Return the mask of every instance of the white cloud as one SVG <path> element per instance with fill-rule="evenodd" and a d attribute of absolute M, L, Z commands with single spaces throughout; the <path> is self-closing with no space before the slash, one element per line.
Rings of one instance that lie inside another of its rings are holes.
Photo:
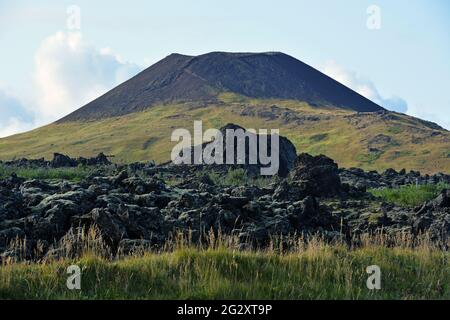
<path fill-rule="evenodd" d="M 381 96 L 373 82 L 360 76 L 354 72 L 348 71 L 334 61 L 329 61 L 322 67 L 321 71 L 331 77 L 364 96 L 382 106 L 390 110 L 408 114 L 415 117 L 437 123 L 447 129 L 450 129 L 450 120 L 447 120 L 448 117 L 438 116 L 442 112 L 439 110 L 436 112 L 419 104 L 409 104 L 402 98 L 394 96 L 387 98 Z"/>
<path fill-rule="evenodd" d="M 37 106 L 40 117 L 52 121 L 66 115 L 99 96 L 137 73 L 142 68 L 135 64 L 126 62 L 108 48 L 98 49 L 85 41 L 81 33 L 77 32 L 59 32 L 43 40 L 35 56 L 35 70 L 34 77 L 36 88 Z"/>
<path fill-rule="evenodd" d="M 81 33 L 77 32 L 58 32 L 43 40 L 35 54 L 35 68 L 33 76 L 34 99 L 29 99 L 26 104 L 5 89 L 0 88 L 0 137 L 6 136 L 29 130 L 56 120 L 75 110 L 133 76 L 143 68 L 139 66 L 125 61 L 108 47 L 99 49 L 85 41 Z"/>
<path fill-rule="evenodd" d="M 32 112 L 26 108 L 22 102 L 18 99 L 10 92 L 4 88 L 0 88 L 0 138 L 7 136 L 33 128 L 35 124 L 34 116 Z"/>
<path fill-rule="evenodd" d="M 408 109 L 408 105 L 406 101 L 400 97 L 394 96 L 387 98 L 382 97 L 374 84 L 368 79 L 362 77 L 354 72 L 345 69 L 334 61 L 328 61 L 321 69 L 322 72 L 341 83 L 376 103 L 390 110 L 405 113 Z"/>
<path fill-rule="evenodd" d="M 0 128 L 0 138 L 10 136 L 15 134 L 33 129 L 36 126 L 34 122 L 30 122 L 20 119 L 13 117 L 6 119 L 6 121 L 2 122 Z"/>
<path fill-rule="evenodd" d="M 431 121 L 437 123 L 443 127 L 448 130 L 450 130 L 450 117 L 446 116 L 441 116 L 439 113 L 443 112 L 438 110 L 435 114 L 434 110 L 430 110 L 430 108 L 427 108 L 422 105 L 418 104 L 413 106 L 411 104 L 408 108 L 408 112 L 407 113 L 412 116 L 425 120 Z M 444 110 L 443 114 L 449 113 Z"/>

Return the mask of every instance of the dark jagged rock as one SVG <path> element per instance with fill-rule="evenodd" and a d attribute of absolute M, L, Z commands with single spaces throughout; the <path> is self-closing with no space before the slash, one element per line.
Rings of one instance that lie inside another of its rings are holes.
<path fill-rule="evenodd" d="M 71 158 L 66 155 L 58 153 L 54 153 L 52 161 L 47 161 L 43 158 L 39 159 L 23 159 L 4 162 L 4 165 L 12 167 L 23 168 L 34 168 L 51 167 L 55 168 L 70 167 L 75 167 L 80 165 L 89 166 L 99 166 L 110 165 L 111 163 L 108 159 L 108 157 L 102 153 L 100 153 L 95 157 L 90 158 L 86 158 L 80 157 L 76 159 Z"/>
<path fill-rule="evenodd" d="M 441 193 L 437 198 L 430 202 L 430 205 L 434 207 L 435 208 L 450 208 L 450 190 L 444 189 Z"/>
<path fill-rule="evenodd" d="M 326 196 L 331 197 L 341 192 L 341 182 L 337 164 L 331 159 L 322 155 L 315 157 L 304 153 L 299 155 L 295 163 L 295 167 L 290 176 L 293 182 L 302 189 L 305 195 L 310 195 L 318 197 Z"/>
<path fill-rule="evenodd" d="M 296 148 L 288 139 L 282 136 L 278 136 L 279 145 L 277 150 L 273 146 L 272 148 L 271 135 L 262 135 L 253 133 L 235 124 L 229 124 L 226 125 L 219 130 L 223 137 L 223 152 L 222 161 L 223 165 L 219 165 L 215 164 L 214 166 L 221 166 L 227 169 L 230 165 L 226 165 L 228 154 L 233 155 L 233 160 L 234 166 L 243 168 L 249 173 L 255 176 L 261 175 L 261 168 L 267 168 L 269 165 L 262 164 L 259 157 L 260 147 L 260 141 L 264 140 L 267 147 L 267 156 L 271 156 L 273 153 L 278 155 L 279 166 L 277 172 L 280 177 L 286 177 L 293 168 L 295 164 L 296 157 Z M 234 139 L 233 150 L 228 150 L 227 145 L 227 131 L 232 129 L 232 132 L 236 132 L 240 131 L 245 136 L 245 140 L 240 141 L 236 138 Z M 181 157 L 186 153 L 190 155 L 190 163 L 197 163 L 201 164 L 205 161 L 195 161 L 195 156 L 194 145 L 193 147 L 182 150 L 179 156 Z M 238 159 L 238 144 L 240 143 L 245 143 L 245 147 L 243 157 Z M 201 148 L 202 152 L 212 144 L 212 142 L 202 144 Z M 255 150 L 250 149 L 250 141 L 253 141 L 257 143 Z M 254 155 L 257 163 L 250 163 L 251 155 Z"/>
<path fill-rule="evenodd" d="M 91 166 L 110 165 L 111 163 L 108 159 L 108 157 L 103 153 L 99 153 L 96 157 L 90 158 L 85 158 L 81 157 L 76 160 L 77 164 L 78 165 Z"/>
<path fill-rule="evenodd" d="M 358 168 L 352 168 L 348 169 L 339 169 L 339 174 L 342 182 L 354 186 L 358 185 L 365 186 L 368 190 L 369 188 L 398 187 L 404 185 L 415 185 L 436 184 L 441 183 L 450 184 L 450 175 L 442 173 L 435 174 L 431 176 L 421 175 L 420 172 L 414 171 L 407 172 L 404 169 L 399 172 L 393 169 L 389 169 L 382 173 L 381 174 L 375 171 L 366 172 Z"/>
<path fill-rule="evenodd" d="M 66 167 L 76 167 L 77 165 L 77 161 L 65 155 L 57 153 L 55 153 L 53 159 L 50 164 L 51 164 L 51 166 L 55 168 Z"/>

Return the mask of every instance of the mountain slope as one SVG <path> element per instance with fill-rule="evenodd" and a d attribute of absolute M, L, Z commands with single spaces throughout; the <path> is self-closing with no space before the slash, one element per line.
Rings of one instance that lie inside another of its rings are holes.
<path fill-rule="evenodd" d="M 112 161 L 119 162 L 145 161 L 152 159 L 161 162 L 170 160 L 170 152 L 176 143 L 170 141 L 171 132 L 177 128 L 186 128 L 192 132 L 194 120 L 203 119 L 204 130 L 208 128 L 219 128 L 228 123 L 235 123 L 247 128 L 280 128 L 280 134 L 290 139 L 299 153 L 324 154 L 336 160 L 341 167 L 359 167 L 369 170 L 384 170 L 391 167 L 396 169 L 419 170 L 425 173 L 450 172 L 450 133 L 433 124 L 406 115 L 390 112 L 361 113 L 333 108 L 312 107 L 305 103 L 292 100 L 283 100 L 251 99 L 231 94 L 219 95 L 219 102 L 200 107 L 187 103 L 157 105 L 144 111 L 95 121 L 69 122 L 53 124 L 22 134 L 0 140 L 0 159 L 10 159 L 23 157 L 34 158 L 45 157 L 51 159 L 54 152 L 62 152 L 71 156 L 93 156 L 101 152 L 115 156 Z"/>
<path fill-rule="evenodd" d="M 102 96 L 57 122 L 30 132 L 0 139 L 0 159 L 52 157 L 53 152 L 61 152 L 74 157 L 82 156 L 87 157 L 103 152 L 115 156 L 115 162 L 146 161 L 152 159 L 161 162 L 170 160 L 170 153 L 176 142 L 170 142 L 171 133 L 178 128 L 188 128 L 192 133 L 194 120 L 203 120 L 204 128 L 219 128 L 230 122 L 246 128 L 262 129 L 280 129 L 280 135 L 290 138 L 299 153 L 324 154 L 336 160 L 341 167 L 359 167 L 370 170 L 398 169 L 419 170 L 425 173 L 450 172 L 450 133 L 435 124 L 402 114 L 387 111 L 351 90 L 303 63 L 283 53 L 244 54 L 216 52 L 196 57 L 174 54 L 164 59 Z"/>
<path fill-rule="evenodd" d="M 215 52 L 198 56 L 189 56 L 173 54 L 160 61 L 129 80 L 59 121 L 63 122 L 83 120 L 96 120 L 141 111 L 156 103 L 181 101 L 210 102 L 216 102 L 218 93 L 231 92 L 250 97 L 263 98 L 292 99 L 303 101 L 311 105 L 332 106 L 363 112 L 380 111 L 381 107 L 311 67 L 292 57 L 282 53 L 234 53 Z"/>

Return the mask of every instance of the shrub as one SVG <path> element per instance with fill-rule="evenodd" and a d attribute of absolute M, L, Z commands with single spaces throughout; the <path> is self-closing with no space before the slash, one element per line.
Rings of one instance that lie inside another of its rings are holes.
<path fill-rule="evenodd" d="M 393 203 L 398 205 L 412 207 L 419 205 L 425 202 L 433 199 L 438 196 L 440 192 L 444 189 L 450 189 L 450 185 L 441 183 L 440 184 L 418 185 L 420 186 L 413 185 L 409 185 L 398 188 L 393 188 L 375 189 L 369 190 L 373 195 L 380 198 L 384 201 L 389 203 Z"/>

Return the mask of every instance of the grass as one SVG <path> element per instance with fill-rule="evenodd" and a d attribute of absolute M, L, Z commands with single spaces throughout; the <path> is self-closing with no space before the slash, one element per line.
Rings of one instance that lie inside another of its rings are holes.
<path fill-rule="evenodd" d="M 252 186 L 256 186 L 261 188 L 266 187 L 273 183 L 277 182 L 279 178 L 276 176 L 266 176 L 268 177 L 260 176 L 254 177 L 248 174 L 245 169 L 241 168 L 229 168 L 227 172 L 225 173 L 212 170 L 206 169 L 196 174 L 200 180 L 202 178 L 205 176 L 211 180 L 215 185 L 225 187 Z M 184 182 L 183 177 L 175 176 L 169 173 L 158 173 L 157 177 L 164 180 L 165 184 L 171 186 L 175 186 L 179 184 Z"/>
<path fill-rule="evenodd" d="M 375 189 L 369 190 L 374 196 L 378 197 L 382 200 L 386 202 L 391 203 L 402 206 L 413 207 L 420 205 L 437 197 L 443 189 L 450 189 L 450 185 L 441 183 L 439 184 L 420 185 L 418 186 L 414 185 L 410 185 L 402 186 L 399 188 L 391 188 Z"/>
<path fill-rule="evenodd" d="M 373 163 L 379 159 L 383 153 L 382 151 L 377 151 L 375 152 L 371 152 L 367 154 L 360 154 L 357 156 L 357 160 L 363 162 L 369 163 L 369 164 Z"/>
<path fill-rule="evenodd" d="M 9 177 L 14 173 L 19 177 L 27 179 L 58 180 L 67 180 L 76 182 L 80 181 L 90 174 L 93 169 L 88 167 L 84 167 L 56 168 L 44 168 L 40 167 L 36 168 L 32 167 L 14 167 L 10 166 L 0 165 L 0 179 L 3 179 Z"/>
<path fill-rule="evenodd" d="M 16 262 L 6 263 L 0 269 L 0 299 L 450 299 L 450 281 L 449 254 L 424 244 L 414 248 L 404 245 L 388 248 L 381 243 L 373 242 L 369 236 L 360 248 L 349 248 L 342 244 L 327 244 L 316 238 L 309 242 L 296 245 L 294 249 L 283 251 L 276 245 L 263 250 L 239 250 L 230 242 L 216 239 L 204 246 L 182 245 L 158 252 L 144 252 L 130 256 L 112 259 L 94 250 L 86 250 L 77 259 L 64 258 L 33 263 Z M 381 290 L 369 290 L 366 286 L 367 276 L 366 267 L 377 264 L 381 270 Z M 74 264 L 81 268 L 81 290 L 67 290 L 67 267 Z"/>
<path fill-rule="evenodd" d="M 400 126 L 393 126 L 388 128 L 388 132 L 394 134 L 398 134 L 402 133 L 404 129 Z"/>
<path fill-rule="evenodd" d="M 209 172 L 208 175 L 211 180 L 217 185 L 222 186 L 236 186 L 251 185 L 256 186 L 261 188 L 266 187 L 272 183 L 276 182 L 277 177 L 273 176 L 267 177 L 260 176 L 256 177 L 249 177 L 247 173 L 244 169 L 240 168 L 236 169 L 231 169 L 231 167 L 225 175 L 214 172 Z"/>
<path fill-rule="evenodd" d="M 328 134 L 324 133 L 322 134 L 317 134 L 310 137 L 310 141 L 314 143 L 314 142 L 318 142 L 324 140 L 328 137 Z"/>

